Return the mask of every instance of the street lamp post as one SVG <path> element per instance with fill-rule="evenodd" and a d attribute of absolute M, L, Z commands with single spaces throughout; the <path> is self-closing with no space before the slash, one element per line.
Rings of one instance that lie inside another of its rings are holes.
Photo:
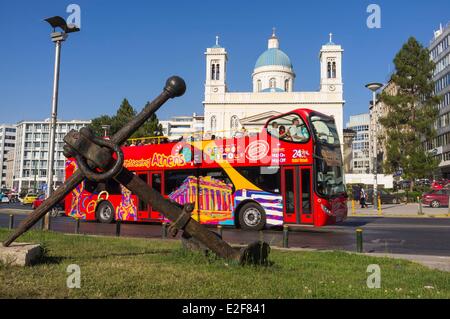
<path fill-rule="evenodd" d="M 60 66 L 61 43 L 67 39 L 69 33 L 76 32 L 80 29 L 73 25 L 67 25 L 66 21 L 61 17 L 55 16 L 50 18 L 45 19 L 51 26 L 53 30 L 50 37 L 55 44 L 55 53 L 54 76 L 53 85 L 52 104 L 51 119 L 50 130 L 49 153 L 48 164 L 46 197 L 48 198 L 53 192 L 53 179 L 55 142 L 56 132 L 58 99 Z M 45 217 L 45 229 L 48 229 L 49 225 L 49 213 L 47 213 Z M 59 28 L 63 31 L 56 31 L 56 28 Z"/>
<path fill-rule="evenodd" d="M 373 194 L 373 203 L 374 209 L 378 209 L 378 202 L 377 185 L 378 187 L 377 178 L 378 173 L 377 166 L 377 136 L 376 123 L 374 128 L 372 128 L 373 140 L 373 150 L 374 154 L 373 159 L 373 167 L 374 167 L 373 171 L 374 175 Z M 365 86 L 365 87 L 372 91 L 372 99 L 373 111 L 375 111 L 376 99 L 376 92 L 384 85 L 380 83 L 370 83 Z"/>
<path fill-rule="evenodd" d="M 106 125 L 103 125 L 101 126 L 104 131 L 104 138 L 107 138 L 109 134 L 110 125 L 104 124 Z"/>

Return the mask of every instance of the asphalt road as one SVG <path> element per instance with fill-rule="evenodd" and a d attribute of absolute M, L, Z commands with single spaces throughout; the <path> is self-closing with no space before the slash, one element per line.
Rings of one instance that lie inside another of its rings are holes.
<path fill-rule="evenodd" d="M 296 247 L 326 250 L 343 250 L 356 251 L 355 229 L 363 228 L 364 252 L 450 256 L 450 218 L 390 218 L 368 217 L 349 217 L 345 223 L 321 228 L 303 227 L 292 227 L 289 233 L 289 247 Z M 121 236 L 151 238 L 161 238 L 162 228 L 160 224 L 122 223 L 121 228 Z M 231 228 L 224 228 L 222 237 L 227 241 L 234 244 L 247 244 L 260 238 L 260 233 Z M 102 224 L 94 222 L 80 222 L 80 234 L 115 235 L 116 224 Z M 75 221 L 71 218 L 60 216 L 52 219 L 51 228 L 55 231 L 69 233 L 75 233 Z M 264 239 L 272 245 L 281 246 L 283 234 L 281 230 L 265 230 L 263 233 Z M 8 227 L 9 217 L 5 206 L 0 206 L 0 227 Z M 16 228 L 28 214 L 15 214 L 14 223 Z M 16 205 L 15 209 L 23 209 L 22 205 Z M 34 228 L 40 228 L 39 224 Z"/>

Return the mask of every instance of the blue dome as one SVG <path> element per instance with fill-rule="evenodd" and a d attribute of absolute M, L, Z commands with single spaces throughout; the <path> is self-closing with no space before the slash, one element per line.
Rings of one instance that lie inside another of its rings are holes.
<path fill-rule="evenodd" d="M 256 62 L 255 67 L 255 69 L 260 67 L 267 66 L 275 65 L 282 66 L 290 68 L 292 68 L 292 65 L 290 59 L 284 52 L 279 49 L 275 48 L 270 48 L 260 55 Z"/>

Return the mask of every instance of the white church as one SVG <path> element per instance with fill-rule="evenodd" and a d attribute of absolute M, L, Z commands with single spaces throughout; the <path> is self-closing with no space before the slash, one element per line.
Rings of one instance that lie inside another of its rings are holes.
<path fill-rule="evenodd" d="M 269 118 L 299 108 L 307 108 L 334 116 L 340 138 L 340 142 L 343 143 L 343 107 L 345 102 L 343 98 L 342 65 L 343 48 L 332 42 L 332 33 L 328 43 L 322 46 L 319 57 L 320 63 L 320 90 L 311 92 L 294 91 L 296 76 L 290 58 L 280 48 L 279 40 L 274 31 L 268 42 L 268 49 L 260 55 L 256 62 L 252 76 L 253 92 L 229 92 L 227 86 L 227 50 L 220 46 L 216 36 L 216 44 L 206 50 L 206 74 L 204 104 L 205 126 L 204 131 L 218 136 L 227 137 L 233 136 L 235 132 L 245 127 L 248 131 L 260 130 Z"/>

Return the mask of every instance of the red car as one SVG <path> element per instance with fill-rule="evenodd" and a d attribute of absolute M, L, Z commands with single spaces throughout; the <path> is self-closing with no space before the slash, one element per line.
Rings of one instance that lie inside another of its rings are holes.
<path fill-rule="evenodd" d="M 422 195 L 422 202 L 423 204 L 428 205 L 434 208 L 437 208 L 441 206 L 448 206 L 449 202 L 449 199 L 450 191 L 445 189 L 441 189 L 439 190 L 434 190 L 429 192 Z"/>
<path fill-rule="evenodd" d="M 45 194 L 41 194 L 43 195 L 39 195 L 36 200 L 33 201 L 32 205 L 32 209 L 36 209 L 37 208 L 42 204 L 45 199 Z M 65 203 L 63 199 L 55 208 L 57 208 L 59 210 L 64 210 L 64 207 Z"/>

